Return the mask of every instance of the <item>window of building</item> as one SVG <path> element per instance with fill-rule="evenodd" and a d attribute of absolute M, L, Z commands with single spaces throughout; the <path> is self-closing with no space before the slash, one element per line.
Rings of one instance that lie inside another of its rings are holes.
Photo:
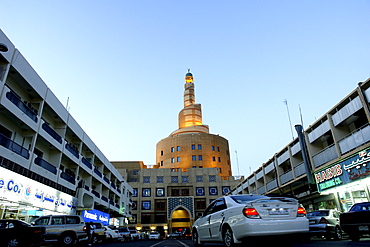
<path fill-rule="evenodd" d="M 225 195 L 230 192 L 230 186 L 222 186 L 222 194 Z"/>
<path fill-rule="evenodd" d="M 155 216 L 155 223 L 167 223 L 167 218 L 165 213 L 156 213 Z"/>
<path fill-rule="evenodd" d="M 205 194 L 204 187 L 196 187 L 196 196 L 204 196 Z"/>
<path fill-rule="evenodd" d="M 171 152 L 174 152 L 174 147 L 171 147 Z"/>
<path fill-rule="evenodd" d="M 220 147 L 217 147 L 217 151 L 220 152 Z"/>
<path fill-rule="evenodd" d="M 157 183 L 164 183 L 164 176 L 157 176 Z"/>
<path fill-rule="evenodd" d="M 176 188 L 172 188 L 171 191 L 171 196 L 180 196 L 180 189 Z"/>
<path fill-rule="evenodd" d="M 173 156 L 171 159 L 171 163 L 175 163 L 175 158 Z"/>
<path fill-rule="evenodd" d="M 157 188 L 156 191 L 156 196 L 159 197 L 164 197 L 165 195 L 165 189 L 163 188 Z"/>
<path fill-rule="evenodd" d="M 221 157 L 218 157 L 218 162 L 221 162 Z"/>
<path fill-rule="evenodd" d="M 136 224 L 137 222 L 137 215 L 135 214 L 131 214 L 133 215 L 129 218 L 127 219 L 129 219 L 129 223 L 132 224 Z"/>
<path fill-rule="evenodd" d="M 156 200 L 155 203 L 155 210 L 166 210 L 166 200 Z"/>
<path fill-rule="evenodd" d="M 212 151 L 215 151 L 215 146 L 213 146 L 211 147 Z"/>
<path fill-rule="evenodd" d="M 192 150 L 195 150 L 195 144 L 192 144 L 191 147 Z"/>
<path fill-rule="evenodd" d="M 139 170 L 133 170 L 133 175 L 139 175 L 137 174 L 141 171 Z"/>
<path fill-rule="evenodd" d="M 149 188 L 143 188 L 142 191 L 142 196 L 145 197 L 150 197 L 151 195 L 151 189 Z"/>
<path fill-rule="evenodd" d="M 201 175 L 197 175 L 196 178 L 196 182 L 203 182 L 203 176 Z"/>
<path fill-rule="evenodd" d="M 152 223 L 151 218 L 152 214 L 141 214 L 141 223 L 144 224 L 148 224 Z"/>
<path fill-rule="evenodd" d="M 189 177 L 187 176 L 182 176 L 182 183 L 189 183 Z"/>
<path fill-rule="evenodd" d="M 218 191 L 217 187 L 209 187 L 209 195 L 218 195 Z"/>
<path fill-rule="evenodd" d="M 177 151 L 180 151 L 181 150 L 180 146 L 177 146 Z"/>
<path fill-rule="evenodd" d="M 151 210 L 151 201 L 142 201 L 142 210 Z"/>
<path fill-rule="evenodd" d="M 132 210 L 137 210 L 137 201 L 132 201 Z"/>
<path fill-rule="evenodd" d="M 163 150 L 161 150 L 161 156 L 163 156 Z"/>
<path fill-rule="evenodd" d="M 201 161 L 202 161 L 202 155 L 198 155 L 198 160 Z"/>
<path fill-rule="evenodd" d="M 143 176 L 143 183 L 150 183 L 150 176 Z"/>
<path fill-rule="evenodd" d="M 181 196 L 189 196 L 189 188 L 184 188 L 182 189 L 181 190 Z"/>
<path fill-rule="evenodd" d="M 163 161 L 162 162 L 161 160 L 160 165 L 163 166 Z"/>
<path fill-rule="evenodd" d="M 171 176 L 171 183 L 178 183 L 178 176 Z"/>
<path fill-rule="evenodd" d="M 203 210 L 205 209 L 207 205 L 206 203 L 206 199 L 195 199 L 195 204 L 196 210 Z"/>
<path fill-rule="evenodd" d="M 209 182 L 216 182 L 216 175 L 209 175 Z"/>
<path fill-rule="evenodd" d="M 216 157 L 214 156 L 212 156 L 212 161 L 216 161 Z"/>
<path fill-rule="evenodd" d="M 198 150 L 202 150 L 202 145 L 200 144 L 198 144 Z"/>
<path fill-rule="evenodd" d="M 196 155 L 192 155 L 192 161 L 196 161 Z"/>
<path fill-rule="evenodd" d="M 132 195 L 132 197 L 137 197 L 138 195 L 138 189 L 137 188 L 133 188 Z"/>
<path fill-rule="evenodd" d="M 180 162 L 181 158 L 180 160 L 180 157 L 177 157 L 177 162 Z"/>

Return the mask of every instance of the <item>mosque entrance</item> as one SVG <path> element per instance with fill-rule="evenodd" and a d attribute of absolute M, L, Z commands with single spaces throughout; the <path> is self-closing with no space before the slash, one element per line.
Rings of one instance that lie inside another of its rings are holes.
<path fill-rule="evenodd" d="M 186 237 L 186 235 L 190 234 L 190 230 L 191 226 L 190 221 L 190 215 L 188 211 L 182 207 L 177 208 L 172 214 L 172 220 L 170 230 L 171 228 L 170 233 L 179 233 L 181 237 Z"/>

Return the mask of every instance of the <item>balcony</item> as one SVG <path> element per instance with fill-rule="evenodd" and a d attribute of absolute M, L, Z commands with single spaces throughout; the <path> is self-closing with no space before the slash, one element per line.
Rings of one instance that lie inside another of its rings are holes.
<path fill-rule="evenodd" d="M 294 170 L 296 177 L 298 177 L 306 173 L 306 168 L 305 170 L 304 162 L 299 163 L 295 168 L 294 166 Z"/>
<path fill-rule="evenodd" d="M 54 174 L 57 174 L 57 168 L 53 165 L 50 163 L 39 157 L 38 157 L 34 160 L 35 164 L 36 164 L 45 169 L 49 171 Z"/>
<path fill-rule="evenodd" d="M 267 191 L 273 190 L 274 189 L 278 187 L 276 179 L 273 180 L 267 183 L 266 188 L 267 186 Z"/>
<path fill-rule="evenodd" d="M 103 179 L 107 184 L 110 184 L 110 181 L 104 174 Z"/>
<path fill-rule="evenodd" d="M 27 159 L 29 159 L 29 150 L 25 148 L 13 141 L 8 138 L 4 135 L 0 133 L 0 145 L 6 148 L 23 157 Z"/>
<path fill-rule="evenodd" d="M 69 143 L 66 143 L 65 148 L 78 159 L 79 158 L 79 154 L 77 148 L 73 145 Z"/>
<path fill-rule="evenodd" d="M 281 184 L 284 184 L 292 180 L 293 180 L 293 175 L 292 170 L 289 171 L 280 176 L 280 180 Z"/>
<path fill-rule="evenodd" d="M 75 182 L 75 177 L 72 176 L 72 175 L 65 173 L 67 172 L 62 172 L 60 175 L 61 178 L 65 180 L 74 185 L 75 185 L 76 181 Z"/>
<path fill-rule="evenodd" d="M 88 167 L 88 168 L 92 169 L 92 165 L 86 158 L 82 157 L 82 163 Z"/>
<path fill-rule="evenodd" d="M 32 106 L 28 103 L 22 101 L 14 92 L 10 91 L 6 93 L 6 98 L 7 98 L 22 111 L 26 115 L 36 123 L 37 121 L 37 110 L 33 108 L 31 108 Z"/>
<path fill-rule="evenodd" d="M 98 198 L 100 198 L 100 195 L 97 191 L 93 190 L 90 192 L 93 194 Z"/>
<path fill-rule="evenodd" d="M 104 196 L 103 196 L 100 198 L 104 201 L 108 203 L 108 198 Z"/>
<path fill-rule="evenodd" d="M 94 168 L 94 173 L 98 175 L 100 177 L 102 177 L 102 173 L 95 167 Z"/>
<path fill-rule="evenodd" d="M 367 125 L 351 133 L 344 138 L 339 141 L 338 143 L 341 151 L 341 154 L 344 154 L 370 141 L 370 126 L 368 125 Z"/>
<path fill-rule="evenodd" d="M 326 148 L 312 156 L 314 164 L 315 167 L 317 168 L 326 163 L 338 157 L 334 143 Z"/>
<path fill-rule="evenodd" d="M 49 124 L 45 123 L 42 124 L 42 129 L 43 129 L 52 137 L 61 144 L 62 144 L 62 137 L 58 134 L 57 134 L 55 130 L 51 128 Z"/>

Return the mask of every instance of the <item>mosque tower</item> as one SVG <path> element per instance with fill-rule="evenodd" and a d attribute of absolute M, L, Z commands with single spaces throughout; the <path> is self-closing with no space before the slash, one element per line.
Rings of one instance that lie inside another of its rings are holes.
<path fill-rule="evenodd" d="M 156 168 L 171 168 L 175 169 L 200 168 L 211 168 L 218 167 L 220 176 L 227 178 L 232 175 L 231 170 L 230 156 L 228 140 L 218 135 L 210 134 L 208 126 L 203 124 L 202 117 L 201 104 L 196 104 L 193 77 L 189 70 L 185 76 L 184 95 L 184 108 L 179 112 L 178 119 L 178 129 L 174 131 L 167 137 L 158 142 L 156 148 Z"/>

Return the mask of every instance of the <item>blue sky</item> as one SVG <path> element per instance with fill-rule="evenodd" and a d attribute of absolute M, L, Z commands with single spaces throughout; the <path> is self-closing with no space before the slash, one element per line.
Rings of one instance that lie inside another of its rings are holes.
<path fill-rule="evenodd" d="M 305 129 L 354 89 L 359 82 L 370 78 L 370 56 L 370 2 L 366 0 L 360 1 L 260 1 L 182 0 L 132 1 L 120 0 L 100 1 L 96 0 L 62 1 L 38 0 L 28 1 L 6 1 L 1 8 L 0 27 L 65 106 L 68 102 L 69 111 L 110 161 L 141 160 L 148 165 L 155 164 L 155 153 L 156 143 L 177 129 L 177 115 L 183 106 L 183 87 L 185 74 L 189 68 L 194 76 L 196 102 L 202 104 L 203 123 L 209 125 L 211 133 L 220 135 L 229 140 L 233 175 L 247 175 L 259 167 L 291 141 L 292 137 L 285 99 L 288 103 L 292 125 L 300 123 L 300 105 Z"/>

